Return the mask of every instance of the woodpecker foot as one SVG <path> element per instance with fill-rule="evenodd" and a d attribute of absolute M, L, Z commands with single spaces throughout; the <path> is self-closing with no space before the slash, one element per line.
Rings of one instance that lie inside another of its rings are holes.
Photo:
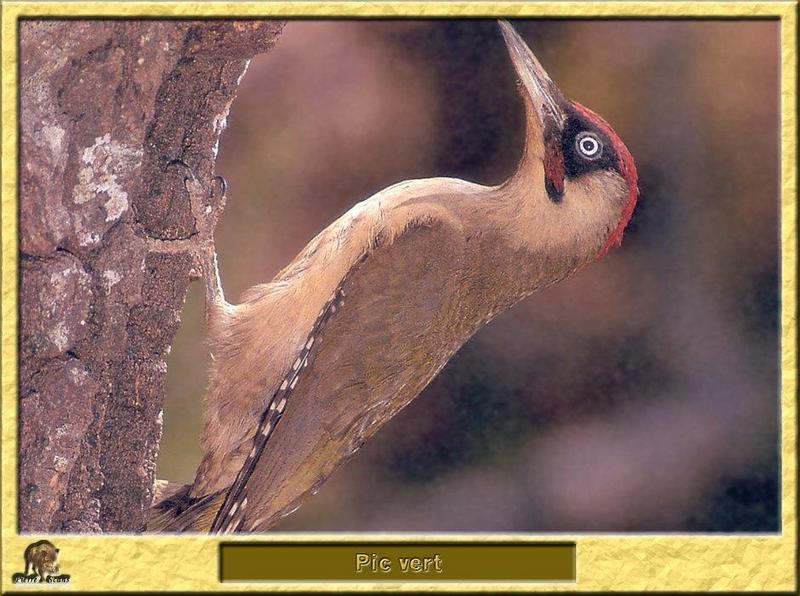
<path fill-rule="evenodd" d="M 190 180 L 195 184 L 199 184 L 198 179 L 193 170 L 186 162 L 179 158 L 169 161 L 166 167 L 180 167 L 189 175 L 184 178 L 184 183 Z M 212 198 L 219 197 L 224 199 L 228 188 L 228 184 L 225 178 L 220 175 L 216 175 L 212 178 L 212 182 L 219 186 L 219 191 L 217 194 L 216 189 L 212 189 L 210 196 Z"/>
<path fill-rule="evenodd" d="M 184 180 L 184 187 L 189 195 L 190 206 L 195 224 L 197 237 L 200 243 L 213 242 L 213 232 L 224 209 L 228 184 L 222 176 L 213 176 L 212 181 L 212 188 L 206 191 L 190 166 L 181 159 L 172 159 L 165 168 L 178 167 L 185 171 Z"/>
<path fill-rule="evenodd" d="M 206 316 L 208 324 L 217 318 L 218 313 L 224 312 L 230 305 L 225 301 L 219 276 L 214 238 L 214 231 L 225 206 L 228 184 L 222 176 L 213 176 L 210 190 L 205 188 L 189 165 L 181 159 L 172 159 L 166 164 L 165 171 L 170 168 L 180 168 L 184 173 L 184 187 L 189 196 L 190 207 L 196 231 L 187 239 L 169 241 L 157 239 L 148 239 L 149 248 L 155 252 L 180 253 L 190 253 L 193 257 L 193 266 L 189 273 L 191 280 L 204 278 L 206 288 Z"/>

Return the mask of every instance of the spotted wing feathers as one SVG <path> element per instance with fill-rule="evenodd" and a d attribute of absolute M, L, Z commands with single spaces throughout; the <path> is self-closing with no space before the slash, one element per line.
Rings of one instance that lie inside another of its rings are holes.
<path fill-rule="evenodd" d="M 324 326 L 335 313 L 337 309 L 344 305 L 345 293 L 340 285 L 326 304 L 317 318 L 307 339 L 293 363 L 290 370 L 273 396 L 263 414 L 253 439 L 253 446 L 229 490 L 223 505 L 220 509 L 211 528 L 211 533 L 221 533 L 236 532 L 242 524 L 248 500 L 247 493 L 247 484 L 251 477 L 277 424 L 282 416 L 293 391 L 301 375 L 313 357 L 316 339 Z"/>

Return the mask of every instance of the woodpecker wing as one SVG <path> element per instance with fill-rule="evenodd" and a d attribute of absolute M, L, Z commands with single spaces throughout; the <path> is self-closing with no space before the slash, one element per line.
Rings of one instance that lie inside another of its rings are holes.
<path fill-rule="evenodd" d="M 459 293 L 464 270 L 465 238 L 458 225 L 444 217 L 413 221 L 392 240 L 375 239 L 372 247 L 348 272 L 319 315 L 291 370 L 262 416 L 249 457 L 238 474 L 211 528 L 212 532 L 243 532 L 264 530 L 292 511 L 370 436 L 423 389 L 472 332 L 460 307 L 463 297 Z M 452 340 L 462 334 L 463 341 Z"/>

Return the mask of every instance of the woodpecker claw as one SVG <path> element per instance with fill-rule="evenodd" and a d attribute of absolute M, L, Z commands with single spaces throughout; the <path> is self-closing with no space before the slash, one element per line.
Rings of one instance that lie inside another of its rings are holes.
<path fill-rule="evenodd" d="M 179 158 L 175 158 L 168 162 L 166 166 L 168 168 L 175 166 L 179 166 L 183 168 L 189 175 L 189 177 L 184 177 L 184 181 L 189 180 L 197 181 L 197 178 L 193 170 L 186 162 Z"/>
<path fill-rule="evenodd" d="M 225 178 L 221 175 L 217 175 L 212 178 L 212 182 L 218 183 L 220 187 L 220 194 L 223 198 L 227 194 L 228 184 Z"/>

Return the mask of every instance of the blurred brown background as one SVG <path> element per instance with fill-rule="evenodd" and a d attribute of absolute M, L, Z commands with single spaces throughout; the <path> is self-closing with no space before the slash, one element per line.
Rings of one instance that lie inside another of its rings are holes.
<path fill-rule="evenodd" d="M 641 200 L 622 248 L 568 281 L 540 293 L 495 320 L 466 345 L 424 393 L 393 420 L 296 513 L 275 529 L 290 531 L 772 531 L 778 530 L 779 278 L 779 24 L 775 21 L 516 21 L 515 24 L 565 94 L 598 112 L 612 124 L 631 150 L 639 167 Z M 216 236 L 227 299 L 235 302 L 247 287 L 270 279 L 319 231 L 357 202 L 402 179 L 447 175 L 495 185 L 511 174 L 522 149 L 522 112 L 511 67 L 494 21 L 290 21 L 273 52 L 252 61 L 220 144 L 218 170 L 230 183 L 229 202 Z M 200 459 L 199 436 L 207 360 L 199 283 L 194 285 L 171 357 L 158 477 L 189 482 Z"/>

